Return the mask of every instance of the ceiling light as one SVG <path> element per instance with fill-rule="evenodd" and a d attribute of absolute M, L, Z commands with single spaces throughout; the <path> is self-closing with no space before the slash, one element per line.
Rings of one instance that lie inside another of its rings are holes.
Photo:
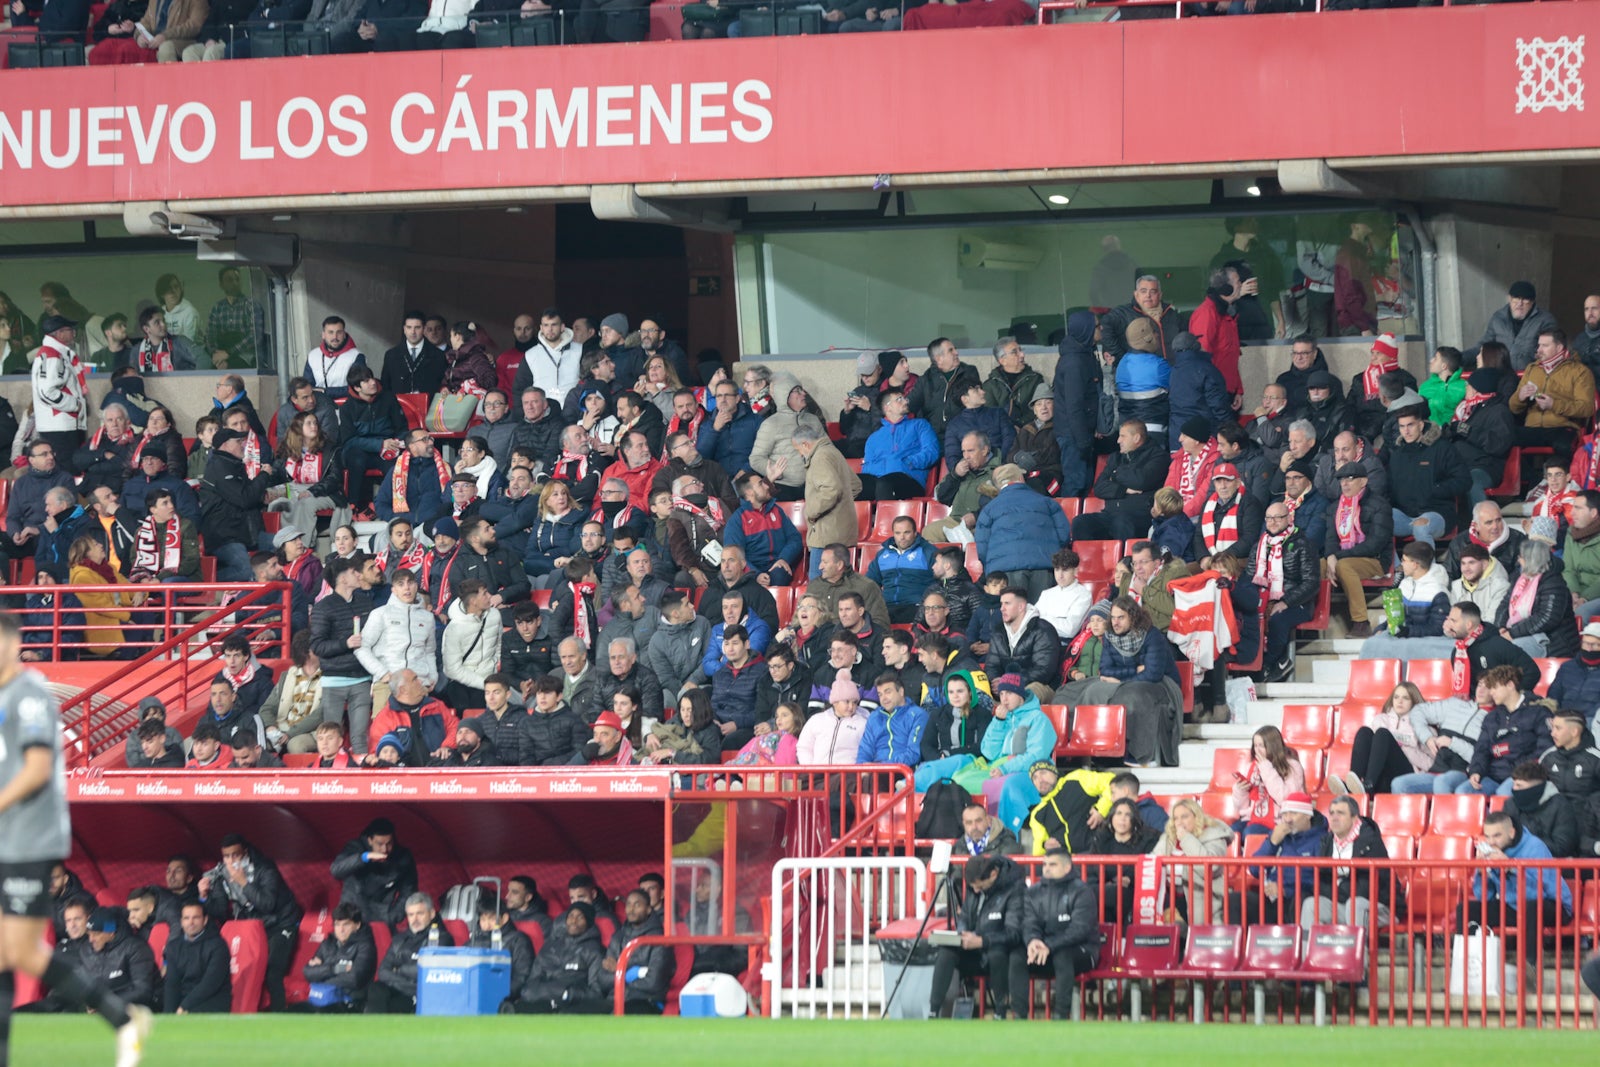
<path fill-rule="evenodd" d="M 1061 194 L 1052 194 L 1047 198 L 1049 203 L 1056 205 L 1066 205 L 1071 201 L 1069 196 Z"/>

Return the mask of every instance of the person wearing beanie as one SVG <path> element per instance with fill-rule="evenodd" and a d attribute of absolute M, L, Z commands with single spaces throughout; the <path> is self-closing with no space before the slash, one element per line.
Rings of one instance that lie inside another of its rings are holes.
<path fill-rule="evenodd" d="M 1103 317 L 1101 323 L 1101 342 L 1105 353 L 1118 361 L 1129 349 L 1126 333 L 1129 325 L 1144 319 L 1152 326 L 1155 339 L 1151 351 L 1166 359 L 1172 356 L 1171 342 L 1183 329 L 1182 316 L 1172 305 L 1164 302 L 1159 278 L 1153 274 L 1141 274 L 1134 279 L 1132 298 L 1129 303 L 1111 308 Z"/>
<path fill-rule="evenodd" d="M 1026 426 L 1032 419 L 1031 405 L 1036 389 L 1045 383 L 1043 375 L 1027 365 L 1020 342 L 1013 336 L 1005 336 L 995 342 L 993 349 L 996 365 L 985 382 L 986 404 L 1005 413 L 1015 427 Z"/>
<path fill-rule="evenodd" d="M 1468 467 L 1471 484 L 1469 499 L 1474 507 L 1488 500 L 1487 491 L 1501 482 L 1506 461 L 1516 441 L 1517 422 L 1503 396 L 1499 394 L 1500 372 L 1493 368 L 1479 368 L 1463 380 L 1463 398 L 1455 406 L 1448 419 L 1439 425 L 1445 426 L 1463 463 Z M 1573 461 L 1574 470 L 1580 465 L 1581 455 Z"/>
<path fill-rule="evenodd" d="M 1058 735 L 1049 717 L 1043 712 L 1037 695 L 1029 691 L 1020 675 L 1007 672 L 994 681 L 995 706 L 992 720 L 982 739 L 981 751 L 989 769 L 989 777 L 983 786 L 984 803 L 989 809 L 996 811 L 1002 823 L 1015 834 L 1019 834 L 1029 812 L 1039 799 L 1038 792 L 1028 774 L 1028 769 L 1040 761 L 1053 761 Z"/>
<path fill-rule="evenodd" d="M 867 727 L 868 717 L 861 707 L 862 694 L 847 670 L 840 670 L 828 690 L 828 703 L 830 710 L 810 715 L 801 731 L 796 752 L 798 763 L 804 765 L 848 765 L 854 763 Z"/>
<path fill-rule="evenodd" d="M 1193 334 L 1185 332 L 1178 335 L 1173 344 L 1173 356 L 1169 387 L 1170 420 L 1168 446 L 1176 451 L 1183 428 L 1197 420 L 1205 424 L 1205 437 L 1209 439 L 1222 424 L 1236 420 L 1234 396 L 1229 392 L 1225 378 L 1214 362 L 1212 356 L 1202 348 Z"/>
<path fill-rule="evenodd" d="M 1115 374 L 1119 418 L 1143 421 L 1150 432 L 1164 439 L 1170 419 L 1170 389 L 1171 367 L 1167 357 L 1160 352 L 1160 341 L 1155 325 L 1147 317 L 1140 317 L 1127 326 L 1126 349 L 1116 366 Z"/>
<path fill-rule="evenodd" d="M 597 335 L 601 351 L 611 358 L 614 365 L 614 381 L 630 386 L 635 382 L 643 371 L 644 357 L 643 351 L 636 345 L 628 345 L 629 323 L 627 316 L 621 313 L 613 313 L 602 318 Z"/>
<path fill-rule="evenodd" d="M 1205 297 L 1189 317 L 1188 330 L 1195 336 L 1201 349 L 1210 354 L 1217 369 L 1222 375 L 1230 400 L 1230 409 L 1237 410 L 1242 404 L 1242 385 L 1239 374 L 1241 346 L 1235 303 L 1241 296 L 1257 295 L 1258 281 L 1254 278 L 1243 280 L 1238 267 L 1223 267 L 1209 272 Z"/>
<path fill-rule="evenodd" d="M 1099 331 L 1094 313 L 1079 309 L 1068 316 L 1064 336 L 1059 345 L 1052 386 L 1054 424 L 1061 467 L 1061 482 L 1058 492 L 1063 497 L 1084 495 L 1092 484 L 1100 404 L 1104 396 L 1103 387 L 1104 367 L 1095 351 L 1095 339 Z"/>
<path fill-rule="evenodd" d="M 840 430 L 844 437 L 837 445 L 846 458 L 863 458 L 867 440 L 881 427 L 883 416 L 882 401 L 891 391 L 909 396 L 916 380 L 903 353 L 893 349 L 875 353 L 866 350 L 858 355 L 856 365 L 858 384 L 847 395 L 838 419 Z"/>
<path fill-rule="evenodd" d="M 1475 356 L 1485 343 L 1499 343 L 1508 350 L 1511 369 L 1520 373 L 1540 358 L 1537 352 L 1539 334 L 1548 329 L 1559 328 L 1558 320 L 1551 312 L 1538 306 L 1535 286 L 1530 281 L 1520 280 L 1509 285 L 1506 305 L 1499 308 L 1491 315 L 1478 345 L 1464 354 Z"/>
<path fill-rule="evenodd" d="M 1164 485 L 1178 492 L 1183 502 L 1183 512 L 1192 520 L 1198 516 L 1205 501 L 1213 470 L 1218 462 L 1218 448 L 1213 436 L 1214 426 L 1206 417 L 1193 417 L 1180 426 L 1177 440 L 1179 448 L 1170 465 Z"/>
<path fill-rule="evenodd" d="M 1242 911 L 1244 923 L 1296 923 L 1306 902 L 1315 901 L 1317 876 L 1326 878 L 1328 874 L 1309 867 L 1287 870 L 1275 865 L 1264 865 L 1259 868 L 1259 876 L 1264 884 L 1265 894 L 1245 893 L 1242 900 L 1234 900 L 1238 894 L 1230 893 L 1230 918 Z M 1316 858 L 1324 855 L 1329 843 L 1328 822 L 1316 809 L 1311 797 L 1302 791 L 1287 794 L 1280 806 L 1277 821 L 1252 854 L 1257 857 Z"/>
<path fill-rule="evenodd" d="M 92 912 L 88 919 L 87 944 L 77 962 L 85 975 L 103 982 L 112 993 L 130 1004 L 138 1004 L 154 1010 L 160 1006 L 162 977 L 152 950 L 146 941 L 131 931 L 124 911 L 120 908 L 98 907 Z"/>

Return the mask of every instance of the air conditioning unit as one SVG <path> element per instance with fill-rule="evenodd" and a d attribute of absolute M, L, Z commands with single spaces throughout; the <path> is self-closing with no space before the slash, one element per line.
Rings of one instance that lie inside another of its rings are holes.
<path fill-rule="evenodd" d="M 958 263 L 963 267 L 1015 271 L 1026 271 L 1037 267 L 1043 257 L 1043 250 L 1022 245 L 993 241 L 971 235 L 959 235 L 958 240 Z"/>

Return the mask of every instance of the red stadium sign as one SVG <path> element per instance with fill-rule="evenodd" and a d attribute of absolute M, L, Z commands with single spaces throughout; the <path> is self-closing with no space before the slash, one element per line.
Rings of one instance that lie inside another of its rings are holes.
<path fill-rule="evenodd" d="M 145 801 L 196 801 L 237 802 L 388 800 L 536 800 L 540 801 L 668 798 L 671 794 L 671 772 L 659 770 L 595 771 L 574 769 L 569 771 L 520 772 L 515 770 L 456 771 L 444 770 L 387 772 L 372 770 L 338 773 L 323 771 L 180 771 L 157 773 L 112 771 L 100 774 L 74 774 L 68 778 L 68 799 L 74 803 Z"/>
<path fill-rule="evenodd" d="M 903 174 L 1555 150 L 1593 151 L 1600 142 L 1600 115 L 1584 106 L 1584 39 L 1600 26 L 1596 4 L 1543 4 L 863 35 L 334 57 L 10 72 L 0 102 L 0 205 L 24 205 Z M 1375 76 L 1360 63 L 1376 42 L 1424 41 L 1391 76 Z"/>

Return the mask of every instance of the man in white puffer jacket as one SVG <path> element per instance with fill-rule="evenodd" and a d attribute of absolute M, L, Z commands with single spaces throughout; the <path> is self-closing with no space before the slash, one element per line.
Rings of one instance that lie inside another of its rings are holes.
<path fill-rule="evenodd" d="M 1395 633 L 1389 626 L 1365 640 L 1360 653 L 1361 658 L 1450 658 L 1456 643 L 1444 635 L 1443 624 L 1451 609 L 1450 580 L 1443 566 L 1434 562 L 1435 552 L 1431 546 L 1415 541 L 1406 545 L 1400 554 L 1402 577 L 1397 587 L 1404 606 L 1405 628 Z"/>
<path fill-rule="evenodd" d="M 357 656 L 373 677 L 373 707 L 380 709 L 385 706 L 391 691 L 391 677 L 406 669 L 413 670 L 430 693 L 437 682 L 435 623 L 433 615 L 422 599 L 417 574 L 398 567 L 391 580 L 391 594 L 388 600 L 370 614 L 363 628 L 361 646 L 356 650 Z"/>
<path fill-rule="evenodd" d="M 466 579 L 460 583 L 447 614 L 449 618 L 443 637 L 443 665 L 447 684 L 443 693 L 446 703 L 459 713 L 485 707 L 483 688 L 487 677 L 498 669 L 502 628 L 499 610 L 489 605 L 490 595 L 486 586 L 478 579 Z"/>

